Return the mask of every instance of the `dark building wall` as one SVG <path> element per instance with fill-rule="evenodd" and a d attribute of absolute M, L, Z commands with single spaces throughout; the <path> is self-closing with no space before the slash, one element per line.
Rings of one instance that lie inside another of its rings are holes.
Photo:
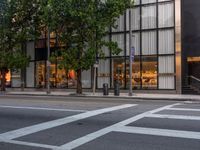
<path fill-rule="evenodd" d="M 187 57 L 195 57 L 200 56 L 200 0 L 182 0 L 182 15 L 181 13 L 182 21 L 182 63 L 183 61 L 182 70 L 182 78 L 183 82 L 189 74 L 189 67 L 191 67 L 187 62 Z M 200 72 L 200 70 L 197 69 L 196 71 Z"/>
<path fill-rule="evenodd" d="M 182 0 L 182 37 L 183 49 L 187 55 L 188 56 L 195 56 L 199 55 L 200 57 L 200 0 Z"/>

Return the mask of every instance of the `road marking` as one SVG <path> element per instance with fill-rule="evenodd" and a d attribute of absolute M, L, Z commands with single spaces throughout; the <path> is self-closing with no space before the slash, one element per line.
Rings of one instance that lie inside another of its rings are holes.
<path fill-rule="evenodd" d="M 195 111 L 199 112 L 200 110 L 200 109 L 195 109 L 181 108 L 169 108 L 166 110 L 170 110 L 183 111 Z"/>
<path fill-rule="evenodd" d="M 145 117 L 154 118 L 158 118 L 171 119 L 175 119 L 190 120 L 195 120 L 199 121 L 200 119 L 200 117 L 196 116 L 191 116 L 177 115 L 170 115 L 156 114 L 150 114 L 147 116 Z"/>
<path fill-rule="evenodd" d="M 144 118 L 144 117 L 149 115 L 150 114 L 158 112 L 168 108 L 176 106 L 180 104 L 181 103 L 177 103 L 175 104 L 169 105 L 159 108 L 149 111 L 143 113 L 135 116 L 131 118 L 125 120 L 115 124 L 102 129 L 79 138 L 75 140 L 65 144 L 59 147 L 58 150 L 64 150 L 62 149 L 69 150 L 70 150 L 78 147 L 82 145 L 98 138 L 106 134 L 111 132 L 115 129 L 121 127 L 122 127 L 138 120 Z"/>
<path fill-rule="evenodd" d="M 0 134 L 0 139 L 9 140 L 17 138 L 34 133 L 44 130 L 59 126 L 66 124 L 83 119 L 98 115 L 109 112 L 126 108 L 132 107 L 138 105 L 136 104 L 126 104 L 124 105 L 116 106 L 102 109 L 90 111 L 83 113 L 71 116 L 68 117 L 55 120 L 43 123 L 31 126 L 19 129 Z"/>
<path fill-rule="evenodd" d="M 0 108 L 5 108 L 20 109 L 24 109 L 37 110 L 41 110 L 56 111 L 65 111 L 69 112 L 67 111 L 74 112 L 85 112 L 88 110 L 82 110 L 68 109 L 63 109 L 49 108 L 35 107 L 28 107 L 16 106 L 12 106 L 0 105 Z"/>
<path fill-rule="evenodd" d="M 33 143 L 20 141 L 12 140 L 2 140 L 1 142 L 13 144 L 21 145 L 33 147 L 37 147 L 51 149 L 56 149 L 59 147 L 57 146 L 43 144 Z"/>
<path fill-rule="evenodd" d="M 129 133 L 140 134 L 151 135 L 162 136 L 171 137 L 182 138 L 195 139 L 199 140 L 200 138 L 200 132 L 185 131 L 177 130 L 160 129 L 152 128 L 135 127 L 124 127 L 126 126 L 123 127 L 115 128 L 114 131 L 119 132 Z"/>

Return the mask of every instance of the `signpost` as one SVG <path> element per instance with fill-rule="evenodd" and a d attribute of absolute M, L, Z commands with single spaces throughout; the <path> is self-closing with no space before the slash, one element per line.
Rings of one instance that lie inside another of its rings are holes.
<path fill-rule="evenodd" d="M 135 46 L 131 47 L 131 52 L 132 62 L 134 62 L 135 52 L 135 47 L 133 47 Z"/>

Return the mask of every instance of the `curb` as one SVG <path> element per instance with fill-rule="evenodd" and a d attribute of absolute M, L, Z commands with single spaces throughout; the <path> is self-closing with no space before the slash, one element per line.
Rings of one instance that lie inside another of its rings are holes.
<path fill-rule="evenodd" d="M 121 96 L 116 96 L 110 95 L 112 96 L 95 95 L 80 95 L 72 94 L 66 95 L 52 94 L 46 95 L 48 94 L 28 94 L 22 93 L 24 94 L 20 93 L 3 93 L 5 94 L 1 94 L 1 96 L 13 95 L 20 96 L 40 96 L 49 97 L 47 96 L 54 97 L 82 97 L 87 98 L 85 97 L 92 98 L 99 98 L 103 99 L 101 100 L 110 98 L 114 99 L 113 98 L 117 100 L 125 99 L 130 100 L 160 100 L 177 101 L 199 101 L 200 103 L 200 98 L 191 98 L 193 97 L 189 98 L 185 97 L 186 98 L 180 97 L 175 98 L 159 97 L 144 97 L 140 96 L 136 97 L 138 96 L 133 97 Z"/>

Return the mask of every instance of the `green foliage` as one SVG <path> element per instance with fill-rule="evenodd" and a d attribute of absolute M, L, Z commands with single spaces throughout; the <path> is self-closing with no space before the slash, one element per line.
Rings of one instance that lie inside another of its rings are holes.
<path fill-rule="evenodd" d="M 109 27 L 114 27 L 114 24 L 118 17 L 123 14 L 127 8 L 132 7 L 131 0 L 76 0 L 46 0 L 46 5 L 44 15 L 44 19 L 46 23 L 52 31 L 55 31 L 60 34 L 58 40 L 66 46 L 61 49 L 61 54 L 62 58 L 60 62 L 60 67 L 68 69 L 72 69 L 77 70 L 81 69 L 83 70 L 87 70 L 94 64 L 96 59 L 96 55 L 102 57 L 105 55 L 102 49 L 104 46 L 109 48 L 112 54 L 119 54 L 121 51 L 116 42 L 106 41 L 105 37 L 109 32 Z M 55 58 L 59 56 L 55 54 L 51 57 L 55 60 Z"/>
<path fill-rule="evenodd" d="M 29 58 L 23 53 L 23 47 L 26 41 L 35 39 L 35 37 L 39 34 L 36 30 L 36 26 L 39 24 L 39 20 L 37 16 L 39 8 L 39 4 L 38 0 L 31 0 L 33 1 L 25 0 L 10 0 L 5 2 L 5 8 L 3 9 L 2 16 L 2 21 L 0 25 L 0 69 L 4 68 L 11 69 L 15 68 L 16 69 L 22 68 L 26 66 L 28 62 Z"/>
<path fill-rule="evenodd" d="M 22 69 L 28 65 L 29 59 L 24 52 L 26 43 L 29 40 L 33 40 L 39 35 L 37 30 L 40 23 L 39 17 L 38 17 L 40 10 L 39 4 L 39 0 L 8 0 L 10 1 L 5 0 L 4 3 L 4 7 L 0 13 L 1 14 L 0 29 L 0 72 L 2 76 L 1 79 L 1 90 L 5 92 L 5 76 L 8 69 Z"/>

